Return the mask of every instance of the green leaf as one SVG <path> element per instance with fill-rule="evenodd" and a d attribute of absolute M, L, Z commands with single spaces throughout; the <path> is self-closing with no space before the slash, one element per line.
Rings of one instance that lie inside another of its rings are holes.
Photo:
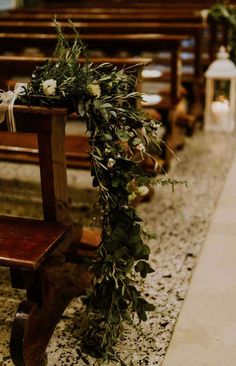
<path fill-rule="evenodd" d="M 115 259 L 116 258 L 121 258 L 125 255 L 123 254 L 127 254 L 127 248 L 125 247 L 123 247 L 119 249 L 114 252 Z"/>
<path fill-rule="evenodd" d="M 112 187 L 116 188 L 120 186 L 118 185 L 121 185 L 122 182 L 121 179 L 117 178 L 113 180 L 112 183 Z"/>
<path fill-rule="evenodd" d="M 126 273 L 130 272 L 131 268 L 132 269 L 135 262 L 134 258 L 131 258 L 127 263 L 126 267 L 125 268 Z"/>
<path fill-rule="evenodd" d="M 111 103 L 105 103 L 101 105 L 103 106 L 101 107 L 106 108 L 112 108 L 113 107 Z"/>
<path fill-rule="evenodd" d="M 85 114 L 85 109 L 83 103 L 82 102 L 78 104 L 78 112 L 80 117 L 83 117 Z"/>
<path fill-rule="evenodd" d="M 136 272 L 140 272 L 140 274 L 142 278 L 146 278 L 147 274 L 150 273 L 154 272 L 154 271 L 147 262 L 143 261 L 139 261 L 135 266 L 135 270 Z"/>
<path fill-rule="evenodd" d="M 99 110 L 102 116 L 105 120 L 107 122 L 109 122 L 109 115 L 106 109 L 102 107 L 100 108 L 99 109 Z"/>
<path fill-rule="evenodd" d="M 104 134 L 105 139 L 108 141 L 112 141 L 113 139 L 112 135 L 108 133 Z"/>
<path fill-rule="evenodd" d="M 122 129 L 117 129 L 116 131 L 116 135 L 118 136 L 121 141 L 125 142 L 129 140 L 130 138 L 129 134 L 126 130 Z"/>
<path fill-rule="evenodd" d="M 156 309 L 155 305 L 152 304 L 147 302 L 144 307 L 145 307 L 145 311 L 154 311 Z"/>

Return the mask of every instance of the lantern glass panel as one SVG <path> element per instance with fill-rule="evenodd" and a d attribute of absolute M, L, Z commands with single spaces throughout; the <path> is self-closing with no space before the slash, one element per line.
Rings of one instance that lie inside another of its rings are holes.
<path fill-rule="evenodd" d="M 215 80 L 214 83 L 214 95 L 213 100 L 216 101 L 221 101 L 228 100 L 229 102 L 230 90 L 230 80 Z"/>
<path fill-rule="evenodd" d="M 223 80 L 219 79 L 221 80 L 214 80 L 214 85 L 213 100 L 211 106 L 212 118 L 212 122 L 219 125 L 219 128 L 227 123 L 227 121 L 230 117 L 230 80 Z"/>

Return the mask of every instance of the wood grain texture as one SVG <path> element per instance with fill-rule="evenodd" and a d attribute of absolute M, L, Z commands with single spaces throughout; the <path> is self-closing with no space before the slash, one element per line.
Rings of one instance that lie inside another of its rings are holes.
<path fill-rule="evenodd" d="M 66 226 L 53 222 L 48 222 L 37 220 L 3 216 L 0 216 L 0 265 L 5 266 L 11 266 L 29 269 L 37 269 L 47 256 L 63 239 L 67 230 Z"/>

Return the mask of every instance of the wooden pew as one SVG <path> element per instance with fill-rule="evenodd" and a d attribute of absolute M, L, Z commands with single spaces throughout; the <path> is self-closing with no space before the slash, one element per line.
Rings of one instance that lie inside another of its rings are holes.
<path fill-rule="evenodd" d="M 102 13 L 92 13 L 88 11 L 84 10 L 70 13 L 65 8 L 66 12 L 61 13 L 57 14 L 49 11 L 48 13 L 38 11 L 36 14 L 35 12 L 29 13 L 28 11 L 22 12 L 4 12 L 0 13 L 0 20 L 21 21 L 49 21 L 53 20 L 55 15 L 58 21 L 66 21 L 69 19 L 74 22 L 83 21 L 94 21 L 98 22 L 111 21 L 129 22 L 146 21 L 169 22 L 178 22 L 201 23 L 202 19 L 199 12 L 192 11 L 187 10 L 179 12 L 175 10 L 170 12 L 163 9 L 158 10 L 158 12 L 142 12 L 140 13 L 127 11 L 121 12 L 121 8 L 118 12 L 114 13 L 106 12 L 106 10 Z"/>
<path fill-rule="evenodd" d="M 33 133 L 37 135 L 38 141 L 44 220 L 38 220 L 8 216 L 0 216 L 0 265 L 10 269 L 12 287 L 26 290 L 26 298 L 19 306 L 13 322 L 10 343 L 10 351 L 12 359 L 15 365 L 30 366 L 47 365 L 45 351 L 56 325 L 69 302 L 76 296 L 80 295 L 90 283 L 91 276 L 85 266 L 68 262 L 67 253 L 71 246 L 78 249 L 85 238 L 85 242 L 89 236 L 80 224 L 73 223 L 71 219 L 68 199 L 64 147 L 64 133 L 67 113 L 67 109 L 15 106 L 14 111 L 16 119 L 17 131 L 27 133 Z M 87 252 L 94 256 L 94 251 L 98 246 L 100 241 L 99 234 L 96 240 L 93 239 L 94 245 L 87 246 L 83 242 L 83 247 L 87 248 Z"/>
<path fill-rule="evenodd" d="M 3 160 L 30 163 L 38 163 L 38 146 L 36 136 L 31 134 L 20 134 L 15 135 L 8 132 L 3 132 L 0 136 L 0 158 Z M 4 90 L 8 89 L 7 82 L 16 76 L 31 76 L 35 68 L 46 62 L 48 58 L 43 56 L 0 56 L 0 69 L 4 71 L 0 75 L 0 88 Z M 79 169 L 89 169 L 91 165 L 90 158 L 88 153 L 90 149 L 87 136 L 83 135 L 67 135 L 65 139 L 66 153 L 66 161 L 67 167 Z M 141 91 L 141 73 L 143 65 L 150 63 L 152 59 L 144 58 L 92 58 L 89 60 L 95 64 L 99 64 L 107 62 L 112 64 L 118 68 L 137 66 L 137 91 Z M 85 63 L 86 59 L 78 59 L 78 62 Z"/>
<path fill-rule="evenodd" d="M 189 36 L 179 35 L 147 34 L 117 34 L 113 35 L 107 34 L 89 34 L 87 35 L 81 35 L 81 39 L 87 44 L 90 50 L 97 49 L 107 51 L 113 58 L 119 49 L 126 50 L 134 55 L 138 55 L 144 50 L 153 51 L 168 50 L 171 54 L 171 99 L 173 102 L 181 96 L 181 82 L 180 59 L 181 42 L 189 39 Z M 15 53 L 18 52 L 23 53 L 23 50 L 27 47 L 34 47 L 37 43 L 37 47 L 49 57 L 57 42 L 57 36 L 54 34 L 45 34 L 7 33 L 0 33 L 0 50 L 1 54 L 7 51 Z M 66 39 L 70 40 L 74 39 L 74 35 L 66 35 Z"/>
<path fill-rule="evenodd" d="M 139 29 L 139 33 L 153 33 L 187 35 L 193 37 L 195 42 L 195 61 L 194 65 L 195 71 L 195 76 L 200 76 L 199 65 L 201 65 L 201 52 L 202 34 L 209 27 L 205 24 L 201 24 L 177 23 L 145 22 L 122 22 L 122 24 L 119 22 L 88 22 L 82 21 L 80 22 L 75 22 L 74 25 L 79 31 L 82 36 L 86 34 L 104 33 L 113 34 L 135 34 Z M 34 33 L 38 32 L 44 34 L 51 34 L 55 33 L 55 26 L 53 22 L 48 22 L 20 21 L 0 21 L 0 32 L 13 33 Z M 73 29 L 68 22 L 62 22 L 61 25 L 66 35 L 73 33 Z"/>
<path fill-rule="evenodd" d="M 39 55 L 32 56 L 24 55 L 0 55 L 0 70 L 3 70 L 0 73 L 0 89 L 6 90 L 9 81 L 16 76 L 23 77 L 30 77 L 36 67 L 44 64 L 48 59 L 48 57 Z M 89 60 L 82 58 L 78 58 L 78 62 L 83 64 L 86 62 L 91 62 L 96 65 L 104 63 L 109 63 L 120 69 L 128 67 L 131 73 L 132 67 L 136 66 L 136 71 L 140 74 L 144 66 L 152 63 L 152 59 L 143 57 L 90 57 Z M 139 76 L 138 74 L 137 91 L 141 91 L 141 79 L 139 83 Z"/>
<path fill-rule="evenodd" d="M 174 11 L 179 12 L 188 10 L 191 11 L 201 10 L 202 9 L 207 8 L 214 4 L 214 1 L 207 2 L 207 1 L 198 2 L 190 3 L 181 3 L 179 0 L 177 4 L 169 4 L 167 1 L 163 2 L 159 1 L 151 4 L 148 2 L 133 2 L 129 3 L 126 1 L 117 3 L 117 6 L 115 6 L 110 2 L 105 3 L 100 1 L 98 2 L 88 2 L 78 3 L 73 3 L 67 2 L 63 5 L 62 3 L 54 3 L 50 2 L 50 7 L 46 3 L 38 6 L 23 8 L 17 8 L 11 12 L 23 12 L 34 13 L 38 12 L 43 13 L 48 13 L 50 12 L 54 14 L 69 12 L 70 13 L 93 13 L 97 14 L 114 13 L 125 13 L 129 12 L 138 13 L 143 13 L 158 12 L 164 8 L 169 11 Z"/>
<path fill-rule="evenodd" d="M 81 35 L 81 39 L 88 45 L 89 49 L 101 49 L 108 52 L 110 55 L 114 56 L 118 49 L 123 49 L 135 55 L 137 55 L 144 50 L 152 51 L 167 50 L 171 52 L 171 76 L 170 74 L 171 88 L 170 97 L 163 96 L 160 102 L 152 106 L 165 113 L 165 115 L 175 108 L 181 97 L 181 84 L 180 57 L 181 42 L 190 38 L 188 36 L 178 35 L 146 34 L 122 34 L 118 35 L 100 34 L 91 35 Z M 39 48 L 47 54 L 50 55 L 51 50 L 54 49 L 57 40 L 57 36 L 54 34 L 36 34 L 14 33 L 0 33 L 0 49 L 13 52 L 17 51 L 22 52 L 25 47 L 34 47 L 36 43 Z M 68 40 L 73 39 L 74 35 L 65 35 Z M 174 128 L 172 123 L 170 121 L 171 129 Z M 179 145 L 183 144 L 183 140 L 181 143 L 176 143 Z"/>
<path fill-rule="evenodd" d="M 135 34 L 138 28 L 140 33 L 151 33 L 172 34 L 187 35 L 194 39 L 193 53 L 194 57 L 190 61 L 193 66 L 194 71 L 192 76 L 188 75 L 187 80 L 186 80 L 189 90 L 193 90 L 194 96 L 198 99 L 199 91 L 203 82 L 203 66 L 202 51 L 203 32 L 208 29 L 206 24 L 197 23 L 189 25 L 189 23 L 177 23 L 179 24 L 172 23 L 144 22 L 139 23 L 135 22 L 110 22 L 79 22 L 74 23 L 75 27 L 80 30 L 81 38 L 84 39 L 91 45 L 91 38 L 86 38 L 87 34 L 93 33 L 94 35 L 97 33 L 108 33 L 112 35 L 121 35 L 122 33 L 131 34 Z M 43 34 L 50 34 L 55 32 L 55 28 L 53 22 L 7 21 L 0 21 L 0 32 L 29 33 L 41 32 Z M 73 32 L 72 27 L 67 23 L 61 23 L 65 33 L 69 33 Z M 165 64 L 173 61 L 165 60 Z M 183 59 L 183 65 L 186 65 L 186 61 Z M 209 48 L 208 53 L 211 54 L 212 52 Z M 110 48 L 109 55 L 113 52 Z M 210 48 L 212 44 L 208 43 Z"/>

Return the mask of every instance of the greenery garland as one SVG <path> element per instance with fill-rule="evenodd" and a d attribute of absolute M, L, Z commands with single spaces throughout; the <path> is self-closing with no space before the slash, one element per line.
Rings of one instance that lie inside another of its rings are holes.
<path fill-rule="evenodd" d="M 75 29 L 75 40 L 71 46 L 67 41 L 57 23 L 58 41 L 54 57 L 41 67 L 37 67 L 32 76 L 31 80 L 20 99 L 21 103 L 31 103 L 49 106 L 66 105 L 86 121 L 90 137 L 92 168 L 93 186 L 99 188 L 99 204 L 102 210 L 102 241 L 97 258 L 89 263 L 90 269 L 93 274 L 93 287 L 89 289 L 85 300 L 87 307 L 87 317 L 83 332 L 81 345 L 82 351 L 104 361 L 110 359 L 119 361 L 121 365 L 125 365 L 116 352 L 114 347 L 122 332 L 124 320 L 133 323 L 134 319 L 133 314 L 137 314 L 139 321 L 144 321 L 148 318 L 146 313 L 156 308 L 143 298 L 137 286 L 137 274 L 144 278 L 153 271 L 148 262 L 150 250 L 145 241 L 150 237 L 143 228 L 141 218 L 137 215 L 133 202 L 137 197 L 148 194 L 150 184 L 175 184 L 173 180 L 166 178 L 155 179 L 147 175 L 139 164 L 147 156 L 151 157 L 147 151 L 148 144 L 157 140 L 157 134 L 160 124 L 135 108 L 135 100 L 140 96 L 135 92 L 136 80 L 134 69 L 119 70 L 115 67 L 107 63 L 96 66 L 88 62 L 84 64 L 78 63 L 78 56 L 84 56 L 85 49 Z M 159 164 L 153 159 L 155 165 Z"/>
<path fill-rule="evenodd" d="M 216 4 L 212 6 L 209 10 L 209 14 L 208 15 L 209 19 L 213 19 L 216 22 L 220 24 L 224 24 L 225 27 L 227 27 L 227 35 L 228 45 L 230 53 L 230 57 L 232 61 L 236 64 L 236 7 L 231 5 L 228 2 L 224 1 L 226 2 Z"/>

